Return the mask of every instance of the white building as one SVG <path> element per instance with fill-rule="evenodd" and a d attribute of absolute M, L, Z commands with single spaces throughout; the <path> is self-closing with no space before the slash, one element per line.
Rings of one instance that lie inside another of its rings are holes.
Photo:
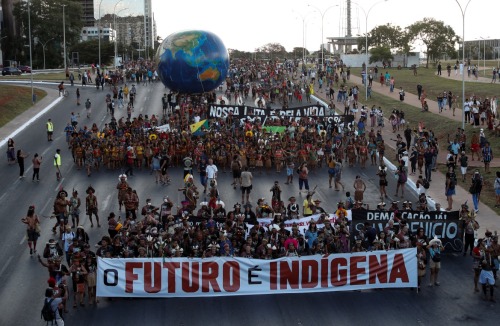
<path fill-rule="evenodd" d="M 98 31 L 99 30 L 98 26 L 92 26 L 90 27 L 83 27 L 81 33 L 80 41 L 86 41 L 94 39 L 98 39 L 99 36 Z M 110 27 L 101 26 L 101 41 L 105 41 L 114 42 L 116 41 L 116 31 Z"/>

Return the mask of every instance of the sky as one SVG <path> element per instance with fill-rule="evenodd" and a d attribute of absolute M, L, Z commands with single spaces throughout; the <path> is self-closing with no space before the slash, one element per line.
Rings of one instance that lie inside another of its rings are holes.
<path fill-rule="evenodd" d="M 340 30 L 344 30 L 346 0 L 252 0 L 248 1 L 234 0 L 191 0 L 187 1 L 171 0 L 151 0 L 157 27 L 157 34 L 163 38 L 177 31 L 198 29 L 211 31 L 219 36 L 227 48 L 253 52 L 257 48 L 269 43 L 278 43 L 284 46 L 287 51 L 292 51 L 294 47 L 302 47 L 303 43 L 308 50 L 314 51 L 320 48 L 323 28 L 323 39 L 339 36 Z M 462 36 L 462 14 L 456 0 L 373 0 L 357 0 L 352 2 L 352 35 L 365 34 L 366 19 L 361 6 L 368 14 L 368 31 L 379 25 L 390 23 L 403 28 L 426 17 L 431 17 L 451 26 L 458 35 Z M 500 29 L 494 27 L 497 23 L 500 10 L 500 1 L 492 0 L 471 0 L 465 15 L 465 41 L 483 38 L 500 38 Z M 133 7 L 141 8 L 139 0 L 124 0 L 116 8 Z M 106 2 L 111 3 L 109 11 L 112 13 L 115 0 L 103 0 L 103 8 Z M 464 8 L 469 0 L 457 0 Z M 420 51 L 418 43 L 413 50 Z M 323 13 L 323 21 L 319 12 Z M 122 13 L 127 15 L 128 11 Z"/>

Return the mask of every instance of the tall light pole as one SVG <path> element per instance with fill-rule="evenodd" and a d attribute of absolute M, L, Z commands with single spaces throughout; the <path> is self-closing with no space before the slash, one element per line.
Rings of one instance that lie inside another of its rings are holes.
<path fill-rule="evenodd" d="M 128 10 L 128 8 L 124 8 L 118 11 L 118 13 L 116 13 L 116 7 L 119 2 L 121 2 L 121 0 L 116 4 L 115 5 L 113 14 L 114 18 L 114 28 L 115 36 L 114 43 L 115 41 L 114 48 L 114 55 L 115 57 L 114 62 L 115 60 L 114 64 L 115 70 L 117 66 L 116 62 L 117 54 L 117 35 L 118 37 L 116 26 L 116 15 L 122 11 L 127 10 Z"/>
<path fill-rule="evenodd" d="M 459 7 L 461 11 L 462 15 L 463 30 L 462 37 L 462 63 L 463 67 L 462 74 L 462 129 L 465 129 L 465 113 L 464 109 L 465 101 L 465 78 L 464 80 L 465 72 L 465 16 L 467 8 L 471 0 L 469 0 L 464 8 L 462 6 L 458 1 L 459 0 L 455 0 Z"/>
<path fill-rule="evenodd" d="M 46 41 L 47 42 L 42 42 L 38 37 L 34 37 L 35 45 L 37 44 L 35 43 L 40 43 L 42 45 L 43 55 L 43 67 L 44 71 L 46 68 L 46 64 L 45 66 L 46 61 L 45 58 L 46 60 L 45 52 L 46 46 L 50 41 L 54 39 L 55 38 L 52 38 Z"/>
<path fill-rule="evenodd" d="M 64 70 L 66 74 L 67 67 L 67 63 L 66 46 L 65 29 L 65 4 L 62 5 L 63 11 L 63 46 L 64 64 Z"/>
<path fill-rule="evenodd" d="M 369 63 L 368 38 L 368 18 L 371 11 L 376 5 L 382 3 L 382 2 L 386 2 L 389 0 L 384 0 L 377 2 L 371 6 L 368 10 L 369 11 L 365 11 L 364 8 L 357 3 L 353 2 L 352 3 L 357 5 L 363 12 L 365 16 L 365 51 L 366 56 L 365 63 L 365 74 L 364 78 L 365 90 L 365 99 L 367 102 L 368 98 L 368 67 Z"/>
<path fill-rule="evenodd" d="M 33 83 L 33 76 L 32 69 L 33 71 L 32 60 L 32 46 L 31 27 L 31 21 L 30 4 L 31 0 L 28 0 L 28 33 L 30 58 L 30 75 L 31 95 L 33 105 L 35 103 L 35 99 Z"/>
<path fill-rule="evenodd" d="M 310 4 L 307 5 L 310 7 L 311 7 L 317 11 L 321 16 L 321 65 L 322 71 L 324 68 L 324 48 L 323 44 L 324 38 L 323 34 L 324 30 L 324 17 L 327 11 L 332 8 L 340 6 L 338 5 L 333 5 L 327 8 L 323 11 L 322 11 L 317 7 Z"/>
<path fill-rule="evenodd" d="M 101 69 L 101 5 L 103 0 L 100 0 L 98 8 L 98 16 L 99 20 L 98 25 L 98 68 Z"/>
<path fill-rule="evenodd" d="M 486 40 L 490 38 L 489 37 L 483 38 L 484 37 L 480 37 L 483 41 L 483 76 L 486 76 L 485 62 L 485 58 L 486 50 L 485 52 L 486 44 Z"/>
<path fill-rule="evenodd" d="M 302 47 L 302 59 L 303 69 L 305 65 L 305 52 L 306 54 L 305 47 L 305 21 L 310 12 L 305 15 L 303 15 L 299 13 L 294 10 L 291 10 L 295 13 L 302 19 L 302 42 L 303 40 Z"/>

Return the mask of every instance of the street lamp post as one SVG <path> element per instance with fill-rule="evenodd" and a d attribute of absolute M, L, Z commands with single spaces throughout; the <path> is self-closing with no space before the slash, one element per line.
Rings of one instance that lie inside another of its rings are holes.
<path fill-rule="evenodd" d="M 114 43 L 115 41 L 114 52 L 115 57 L 114 62 L 115 60 L 114 66 L 116 70 L 117 64 L 116 65 L 117 52 L 117 35 L 118 37 L 116 26 L 116 15 L 122 11 L 126 10 L 129 8 L 124 8 L 120 10 L 116 13 L 116 7 L 119 2 L 121 2 L 121 0 L 115 4 L 113 15 L 114 17 L 114 28 L 115 36 Z"/>
<path fill-rule="evenodd" d="M 46 41 L 47 42 L 43 42 L 37 37 L 34 38 L 36 39 L 35 43 L 40 43 L 42 45 L 43 57 L 43 68 L 45 71 L 46 67 L 46 58 L 45 54 L 46 46 L 50 41 L 54 39 L 55 38 L 52 38 Z"/>
<path fill-rule="evenodd" d="M 465 103 L 465 81 L 464 77 L 465 75 L 465 16 L 467 8 L 471 0 L 469 0 L 464 8 L 462 8 L 461 4 L 456 0 L 455 0 L 457 3 L 461 11 L 462 15 L 463 30 L 462 37 L 462 63 L 463 67 L 462 74 L 462 129 L 465 129 L 465 113 L 464 109 Z"/>
<path fill-rule="evenodd" d="M 321 16 L 321 65 L 322 71 L 324 68 L 324 48 L 323 44 L 324 38 L 323 34 L 324 30 L 324 17 L 327 11 L 332 8 L 340 6 L 338 5 L 334 5 L 327 8 L 323 11 L 322 11 L 317 7 L 310 4 L 307 5 L 310 7 L 311 7 L 317 11 Z"/>
<path fill-rule="evenodd" d="M 305 66 L 305 58 L 306 54 L 305 45 L 305 21 L 310 12 L 305 15 L 301 15 L 301 14 L 293 10 L 292 11 L 299 15 L 302 20 L 302 37 L 303 41 L 302 45 L 302 58 L 303 70 Z"/>
<path fill-rule="evenodd" d="M 388 1 L 389 0 L 384 0 L 377 2 L 370 7 L 366 13 L 365 9 L 357 3 L 353 2 L 355 4 L 362 10 L 365 16 L 365 51 L 366 56 L 365 63 L 365 74 L 364 78 L 365 90 L 365 99 L 367 102 L 368 98 L 368 66 L 369 62 L 368 47 L 368 18 L 371 11 L 377 4 Z"/>
<path fill-rule="evenodd" d="M 486 50 L 485 52 L 486 44 L 486 40 L 490 37 L 482 38 L 484 37 L 480 37 L 483 41 L 483 76 L 486 76 L 485 62 L 485 58 Z"/>
<path fill-rule="evenodd" d="M 67 63 L 66 46 L 65 29 L 65 4 L 62 5 L 63 11 L 63 46 L 64 64 L 64 70 L 66 74 L 67 67 Z"/>
<path fill-rule="evenodd" d="M 102 0 L 99 2 L 98 11 L 98 16 L 99 20 L 98 27 L 98 68 L 101 69 L 101 5 L 103 0 Z"/>
<path fill-rule="evenodd" d="M 32 47 L 31 28 L 31 21 L 30 4 L 31 0 L 28 0 L 28 33 L 30 58 L 30 77 L 31 93 L 31 97 L 33 105 L 35 102 L 35 97 L 33 83 L 33 76 L 32 69 L 33 71 L 32 60 Z"/>

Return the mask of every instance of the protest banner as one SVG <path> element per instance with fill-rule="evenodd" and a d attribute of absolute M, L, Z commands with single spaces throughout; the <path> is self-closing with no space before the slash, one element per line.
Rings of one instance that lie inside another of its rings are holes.
<path fill-rule="evenodd" d="M 406 220 L 410 234 L 415 234 L 418 228 L 422 227 L 427 237 L 431 240 L 435 236 L 441 240 L 445 248 L 449 248 L 455 251 L 461 251 L 463 248 L 463 244 L 459 230 L 459 226 L 460 220 L 458 211 L 431 211 L 427 212 L 421 211 L 401 211 L 401 220 Z M 359 231 L 363 229 L 365 222 L 369 223 L 379 232 L 383 231 L 390 219 L 394 219 L 394 212 L 369 210 L 351 210 L 352 218 L 352 226 L 351 239 L 352 241 Z M 399 223 L 394 222 L 394 232 L 396 235 L 399 231 Z"/>
<path fill-rule="evenodd" d="M 150 298 L 224 296 L 302 293 L 359 290 L 381 288 L 402 288 L 417 287 L 417 269 L 416 248 L 398 250 L 340 254 L 321 256 L 287 257 L 274 260 L 265 260 L 234 257 L 200 258 L 135 258 L 131 259 L 113 258 L 98 258 L 97 297 L 146 297 Z"/>

